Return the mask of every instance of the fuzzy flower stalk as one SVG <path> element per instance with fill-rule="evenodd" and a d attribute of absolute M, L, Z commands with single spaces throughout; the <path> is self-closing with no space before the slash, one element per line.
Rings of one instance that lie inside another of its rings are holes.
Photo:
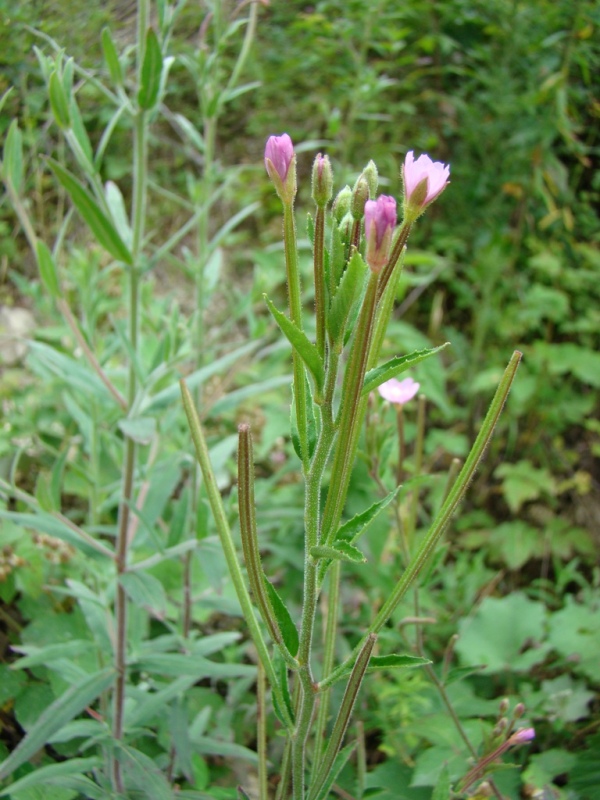
<path fill-rule="evenodd" d="M 428 155 L 423 154 L 415 161 L 413 151 L 408 151 L 403 167 L 404 195 L 404 214 L 405 222 L 413 223 L 442 192 L 449 183 L 450 166 L 439 162 L 434 162 Z"/>

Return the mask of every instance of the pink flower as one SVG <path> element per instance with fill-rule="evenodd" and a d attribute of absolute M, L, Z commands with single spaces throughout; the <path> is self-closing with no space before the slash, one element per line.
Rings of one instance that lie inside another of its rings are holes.
<path fill-rule="evenodd" d="M 378 390 L 381 397 L 391 403 L 399 405 L 403 405 L 413 399 L 420 389 L 420 384 L 409 377 L 401 381 L 392 378 L 380 385 Z"/>
<path fill-rule="evenodd" d="M 513 745 L 526 743 L 533 740 L 535 737 L 535 730 L 532 728 L 521 728 L 509 737 L 508 742 Z"/>
<path fill-rule="evenodd" d="M 405 192 L 405 214 L 415 219 L 430 203 L 438 197 L 448 184 L 450 167 L 440 162 L 433 162 L 428 155 L 423 154 L 415 162 L 413 151 L 408 151 L 403 168 L 403 176 Z"/>
<path fill-rule="evenodd" d="M 283 184 L 286 180 L 294 155 L 294 150 L 292 141 L 289 135 L 285 133 L 279 136 L 271 135 L 267 141 L 265 149 L 265 165 L 268 173 L 272 178 L 269 162 L 270 162 Z"/>
<path fill-rule="evenodd" d="M 366 249 L 366 260 L 370 268 L 375 272 L 379 272 L 387 263 L 389 255 L 392 234 L 397 221 L 396 201 L 393 197 L 382 195 L 376 201 L 367 200 L 364 206 L 365 230 L 367 244 Z"/>

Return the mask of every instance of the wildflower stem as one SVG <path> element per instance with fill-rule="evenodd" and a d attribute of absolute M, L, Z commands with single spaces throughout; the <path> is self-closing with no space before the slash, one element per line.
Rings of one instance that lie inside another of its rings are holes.
<path fill-rule="evenodd" d="M 316 343 L 318 352 L 322 359 L 324 359 L 325 353 L 325 289 L 324 266 L 324 244 L 325 222 L 325 208 L 318 206 L 316 211 L 314 239 L 314 252 L 313 256 L 314 262 L 315 304 L 316 328 Z"/>
<path fill-rule="evenodd" d="M 522 355 L 519 351 L 515 351 L 505 371 L 472 449 L 456 481 L 421 545 L 387 600 L 371 624 L 367 633 L 355 648 L 351 655 L 327 677 L 320 684 L 320 690 L 330 685 L 340 678 L 352 665 L 370 633 L 376 633 L 380 631 L 392 614 L 400 601 L 404 596 L 427 561 L 463 497 L 495 429 L 515 376 Z"/>

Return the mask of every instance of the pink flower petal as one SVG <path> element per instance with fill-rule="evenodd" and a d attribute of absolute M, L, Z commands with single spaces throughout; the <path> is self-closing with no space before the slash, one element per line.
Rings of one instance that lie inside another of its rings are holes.
<path fill-rule="evenodd" d="M 379 386 L 378 391 L 382 398 L 393 404 L 403 405 L 413 399 L 420 389 L 420 384 L 409 377 L 401 381 L 394 378 L 390 379 Z"/>

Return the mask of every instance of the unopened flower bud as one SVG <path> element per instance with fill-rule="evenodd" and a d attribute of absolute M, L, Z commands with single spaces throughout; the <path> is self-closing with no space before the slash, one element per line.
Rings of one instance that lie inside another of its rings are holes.
<path fill-rule="evenodd" d="M 333 213 L 338 224 L 341 223 L 345 215 L 350 211 L 350 207 L 352 195 L 352 190 L 347 184 L 337 195 L 334 201 L 333 208 Z"/>
<path fill-rule="evenodd" d="M 509 706 L 509 702 L 508 698 L 503 698 L 500 703 L 499 706 L 499 711 L 501 715 L 505 715 L 508 710 Z"/>
<path fill-rule="evenodd" d="M 535 730 L 532 728 L 522 728 L 510 736 L 509 743 L 515 745 L 526 743 L 532 741 L 535 737 Z"/>
<path fill-rule="evenodd" d="M 369 184 L 364 174 L 361 174 L 356 182 L 352 191 L 351 210 L 350 208 L 354 220 L 360 220 L 363 218 L 365 211 L 365 205 L 369 198 Z"/>
<path fill-rule="evenodd" d="M 328 157 L 318 154 L 313 165 L 312 180 L 312 197 L 318 207 L 322 208 L 326 207 L 332 196 L 333 190 L 333 174 L 331 164 Z"/>
<path fill-rule="evenodd" d="M 365 258 L 372 272 L 378 272 L 387 264 L 393 231 L 397 221 L 396 200 L 389 196 L 382 195 L 376 201 L 368 200 L 365 204 L 365 220 L 366 250 Z"/>
<path fill-rule="evenodd" d="M 373 160 L 370 160 L 368 164 L 363 171 L 362 175 L 364 176 L 367 181 L 369 192 L 369 199 L 375 199 L 377 194 L 378 182 L 378 170 Z"/>
<path fill-rule="evenodd" d="M 515 706 L 513 714 L 515 719 L 521 718 L 525 712 L 525 706 L 523 703 L 519 703 Z"/>
<path fill-rule="evenodd" d="M 292 141 L 289 135 L 285 133 L 279 136 L 270 136 L 265 147 L 265 166 L 270 177 L 282 202 L 289 204 L 293 202 L 297 190 L 296 181 L 295 155 Z"/>
<path fill-rule="evenodd" d="M 440 162 L 433 162 L 428 155 L 423 154 L 415 162 L 413 151 L 409 151 L 406 156 L 405 162 L 403 166 L 403 175 L 405 195 L 404 200 L 404 214 L 406 222 L 412 222 L 417 219 L 427 206 L 435 200 L 448 184 L 450 167 Z"/>

